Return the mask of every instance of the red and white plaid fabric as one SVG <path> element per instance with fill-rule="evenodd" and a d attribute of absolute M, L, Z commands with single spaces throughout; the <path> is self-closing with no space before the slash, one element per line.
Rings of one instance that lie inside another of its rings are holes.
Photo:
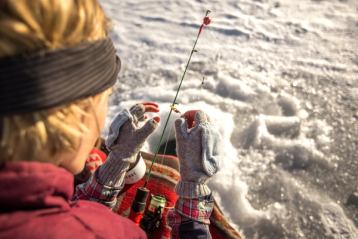
<path fill-rule="evenodd" d="M 211 224 L 209 219 L 213 210 L 214 205 L 214 201 L 211 195 L 197 199 L 191 199 L 179 198 L 177 201 L 174 209 L 169 210 L 167 217 L 167 221 L 168 225 L 172 228 L 171 239 L 179 239 L 179 228 L 180 224 L 184 222 L 189 220 L 193 220 L 205 224 Z"/>
<path fill-rule="evenodd" d="M 91 177 L 89 181 L 83 184 L 81 184 L 76 187 L 76 191 L 74 197 L 74 199 L 88 200 L 97 201 L 110 207 L 114 207 L 116 203 L 117 199 L 116 197 L 121 190 L 122 190 L 122 187 L 117 188 L 113 187 L 109 187 L 99 183 L 96 178 L 97 178 L 96 173 L 91 176 Z"/>
<path fill-rule="evenodd" d="M 189 199 L 179 198 L 176 203 L 175 208 L 177 212 L 187 218 L 206 224 L 210 224 L 210 220 L 209 219 L 212 212 L 214 206 L 214 202 L 212 196 L 210 195 L 205 197 L 197 199 Z"/>

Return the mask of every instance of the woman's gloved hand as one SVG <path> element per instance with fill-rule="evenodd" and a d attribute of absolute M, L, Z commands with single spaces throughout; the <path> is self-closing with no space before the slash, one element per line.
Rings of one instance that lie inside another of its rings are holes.
<path fill-rule="evenodd" d="M 146 103 L 137 104 L 130 108 L 130 110 L 125 109 L 118 114 L 111 123 L 109 133 L 105 144 L 110 153 L 107 158 L 106 162 L 100 169 L 98 175 L 98 181 L 107 186 L 112 186 L 119 187 L 123 182 L 125 173 L 128 169 L 130 164 L 136 162 L 136 157 L 148 136 L 157 128 L 160 118 L 155 117 L 146 121 L 142 127 L 139 126 L 139 123 L 147 119 L 146 112 L 159 112 L 158 105 L 152 102 L 144 102 Z"/>
<path fill-rule="evenodd" d="M 152 102 L 145 102 L 147 103 L 137 104 L 131 107 L 129 111 L 125 110 L 119 113 L 112 122 L 110 128 L 108 137 L 106 141 L 106 146 L 112 155 L 116 159 L 118 159 L 132 163 L 136 160 L 131 158 L 136 155 L 149 135 L 155 130 L 158 125 L 160 118 L 156 117 L 147 121 L 142 127 L 139 127 L 139 122 L 145 121 L 147 117 L 145 114 L 147 112 L 159 112 L 158 105 Z"/>
<path fill-rule="evenodd" d="M 221 138 L 219 133 L 210 122 L 207 115 L 201 111 L 188 111 L 183 116 L 183 117 L 175 121 L 177 153 L 180 163 L 180 171 L 181 179 L 176 187 L 176 191 L 179 196 L 187 198 L 195 198 L 208 195 L 212 192 L 210 190 L 206 185 L 207 180 L 219 170 L 221 162 L 222 153 Z"/>

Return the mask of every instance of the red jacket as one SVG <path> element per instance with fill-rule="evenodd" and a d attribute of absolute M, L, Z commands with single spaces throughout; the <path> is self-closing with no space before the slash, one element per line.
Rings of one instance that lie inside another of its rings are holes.
<path fill-rule="evenodd" d="M 19 162 L 17 163 L 9 163 L 3 164 L 0 168 L 0 239 L 7 238 L 62 238 L 103 238 L 107 239 L 116 238 L 135 239 L 146 238 L 145 233 L 137 226 L 129 220 L 113 213 L 106 207 L 98 203 L 80 200 L 75 202 L 70 200 L 74 191 L 73 182 L 73 175 L 63 169 L 47 163 L 29 162 Z"/>

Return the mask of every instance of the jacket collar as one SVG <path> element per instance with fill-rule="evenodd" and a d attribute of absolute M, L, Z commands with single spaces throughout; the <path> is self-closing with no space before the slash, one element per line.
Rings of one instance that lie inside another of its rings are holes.
<path fill-rule="evenodd" d="M 0 166 L 0 211 L 28 210 L 46 208 L 68 208 L 70 200 L 74 190 L 73 181 L 73 175 L 64 169 L 49 163 L 31 162 L 15 162 L 11 163 L 6 163 Z"/>

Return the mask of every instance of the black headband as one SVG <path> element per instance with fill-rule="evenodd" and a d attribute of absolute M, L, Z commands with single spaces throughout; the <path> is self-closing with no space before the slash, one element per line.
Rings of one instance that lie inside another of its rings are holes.
<path fill-rule="evenodd" d="M 62 105 L 97 94 L 114 85 L 121 65 L 120 59 L 116 55 L 116 51 L 111 40 L 107 38 L 99 41 L 82 43 L 76 46 L 52 51 L 40 52 L 33 54 L 0 59 L 0 115 L 4 115 L 31 112 L 50 108 Z"/>

